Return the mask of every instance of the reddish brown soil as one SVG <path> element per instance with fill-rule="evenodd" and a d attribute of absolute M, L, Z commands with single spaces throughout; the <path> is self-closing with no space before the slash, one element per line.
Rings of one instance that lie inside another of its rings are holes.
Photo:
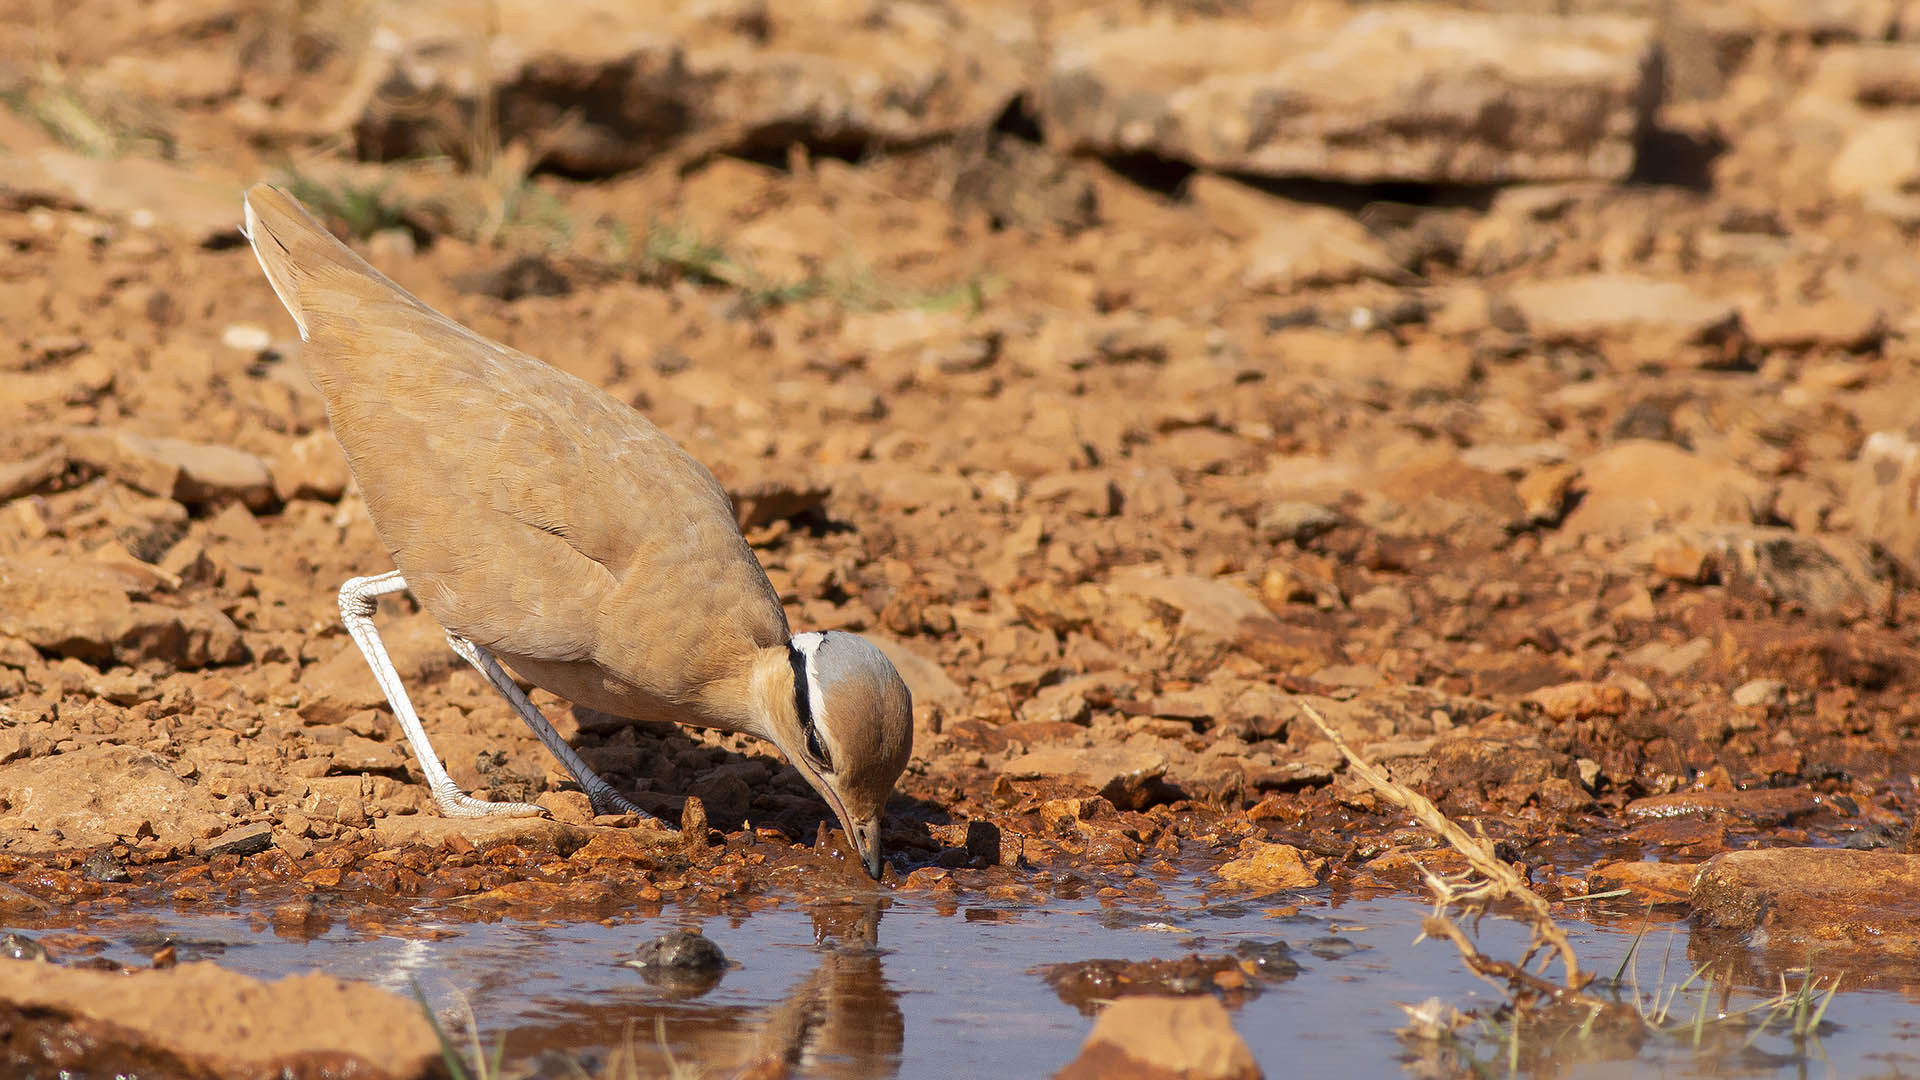
<path fill-rule="evenodd" d="M 1173 167 L 1052 159 L 1009 180 L 1023 201 L 996 216 L 950 194 L 982 150 L 952 140 L 846 160 L 800 147 L 776 162 L 709 154 L 592 182 L 534 175 L 510 223 L 482 240 L 465 211 L 503 189 L 445 169 L 307 164 L 327 184 L 385 188 L 402 221 L 361 246 L 380 267 L 454 318 L 609 389 L 680 440 L 736 491 L 751 541 L 798 627 L 868 631 L 916 657 L 917 748 L 888 819 L 889 887 L 986 892 L 1009 902 L 1086 892 L 1149 903 L 1167 876 L 1289 843 L 1304 853 L 1277 884 L 1414 890 L 1429 841 L 1354 782 L 1288 701 L 1308 693 L 1365 753 L 1491 835 L 1554 897 L 1584 894 L 1588 869 L 1607 858 L 1697 861 L 1729 847 L 1834 841 L 1903 848 L 1916 767 L 1916 620 L 1908 586 L 1866 550 L 1854 460 L 1867 433 L 1906 426 L 1917 382 L 1907 309 L 1847 291 L 1910 243 L 1868 210 L 1766 172 L 1762 108 L 1732 92 L 1717 106 L 1671 109 L 1663 122 L 1690 140 L 1731 139 L 1709 185 L 1577 185 L 1546 213 L 1476 192 L 1335 190 L 1402 260 L 1399 278 L 1272 292 L 1243 283 L 1248 238 Z M 693 733 L 578 725 L 558 699 L 534 698 L 615 783 L 676 824 L 695 794 L 707 822 L 683 835 L 590 817 L 545 752 L 404 598 L 382 611 L 409 687 L 456 780 L 485 797 L 541 799 L 557 822 L 457 827 L 440 822 L 335 610 L 340 581 L 391 567 L 330 445 L 321 404 L 298 371 L 298 340 L 243 244 L 0 183 L 0 761 L 2 907 L 25 923 L 86 904 L 259 902 L 291 928 L 336 917 L 381 920 L 380 899 L 464 898 L 476 914 L 533 909 L 601 916 L 859 885 L 832 846 L 811 851 L 825 808 L 765 745 Z M 10 63 L 28 64 L 30 39 L 79 73 L 131 153 L 163 151 L 226 198 L 325 149 L 309 134 L 262 129 L 249 92 L 169 93 L 150 55 L 114 86 L 98 13 L 47 24 L 21 3 L 4 12 Z M 1644 274 L 1735 300 L 1746 324 L 1821 300 L 1875 307 L 1868 334 L 1830 334 L 1834 312 L 1805 316 L 1811 329 L 1672 340 L 1595 305 L 1598 332 L 1555 341 L 1512 321 L 1505 293 L 1530 281 L 1599 269 Z M 159 455 L 112 442 L 120 431 L 238 449 L 268 464 L 270 484 L 201 446 L 183 480 Z M 186 23 L 182 55 L 240 53 L 250 16 Z M 55 142 L 19 111 L 0 115 L 15 156 Z M 1831 541 L 1838 570 L 1807 563 Z"/>

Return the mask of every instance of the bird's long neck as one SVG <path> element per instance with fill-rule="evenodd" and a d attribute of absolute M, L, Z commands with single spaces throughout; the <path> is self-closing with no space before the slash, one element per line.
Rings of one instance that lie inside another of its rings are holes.
<path fill-rule="evenodd" d="M 783 708 L 791 709 L 794 691 L 794 679 L 787 645 L 757 649 L 747 664 L 738 666 L 731 672 L 704 684 L 694 695 L 694 705 L 715 726 L 771 740 L 773 736 L 767 720 Z"/>

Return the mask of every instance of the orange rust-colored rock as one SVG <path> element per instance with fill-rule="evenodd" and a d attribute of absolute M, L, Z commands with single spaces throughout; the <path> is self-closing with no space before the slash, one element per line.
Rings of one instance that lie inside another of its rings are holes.
<path fill-rule="evenodd" d="M 1285 844 L 1249 841 L 1242 846 L 1240 857 L 1221 866 L 1218 873 L 1223 880 L 1262 891 L 1313 887 L 1318 884 L 1326 863 L 1325 859 L 1312 856 L 1298 848 Z"/>
<path fill-rule="evenodd" d="M 1701 870 L 1701 865 L 1622 860 L 1603 864 L 1593 869 L 1586 878 L 1589 893 L 1608 892 L 1623 889 L 1628 890 L 1634 902 L 1660 904 L 1685 903 Z"/>
<path fill-rule="evenodd" d="M 1690 893 L 1695 927 L 1764 936 L 1767 947 L 1803 957 L 1810 951 L 1862 952 L 1920 960 L 1920 856 L 1894 852 L 1835 849 L 1783 848 L 1729 852 L 1709 860 Z"/>

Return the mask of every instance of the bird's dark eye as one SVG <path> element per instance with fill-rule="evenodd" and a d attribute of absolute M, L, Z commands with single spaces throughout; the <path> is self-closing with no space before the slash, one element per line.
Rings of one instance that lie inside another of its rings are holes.
<path fill-rule="evenodd" d="M 830 760 L 819 739 L 816 726 L 812 723 L 807 723 L 804 728 L 808 753 L 815 758 L 826 771 L 831 772 L 832 768 Z"/>

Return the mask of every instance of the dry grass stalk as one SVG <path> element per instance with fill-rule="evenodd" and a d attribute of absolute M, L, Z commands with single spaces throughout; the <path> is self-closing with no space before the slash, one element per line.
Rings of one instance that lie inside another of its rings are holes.
<path fill-rule="evenodd" d="M 1583 974 L 1569 940 L 1553 919 L 1547 902 L 1529 887 L 1520 874 L 1497 857 L 1489 840 L 1471 835 L 1418 792 L 1396 782 L 1349 747 L 1316 708 L 1301 699 L 1295 703 L 1341 753 L 1355 773 L 1384 798 L 1405 810 L 1459 853 L 1485 881 L 1470 886 L 1422 871 L 1441 909 L 1454 903 L 1512 900 L 1526 908 L 1532 937 L 1525 959 L 1517 965 L 1494 960 L 1481 953 L 1460 929 L 1438 912 L 1423 922 L 1423 934 L 1449 939 L 1462 951 L 1470 968 L 1485 978 L 1506 981 L 1509 986 L 1547 993 L 1558 999 L 1583 998 L 1582 990 L 1591 977 Z M 1543 949 L 1550 950 L 1542 970 L 1557 956 L 1565 969 L 1564 983 L 1558 985 L 1526 971 L 1526 964 Z"/>

